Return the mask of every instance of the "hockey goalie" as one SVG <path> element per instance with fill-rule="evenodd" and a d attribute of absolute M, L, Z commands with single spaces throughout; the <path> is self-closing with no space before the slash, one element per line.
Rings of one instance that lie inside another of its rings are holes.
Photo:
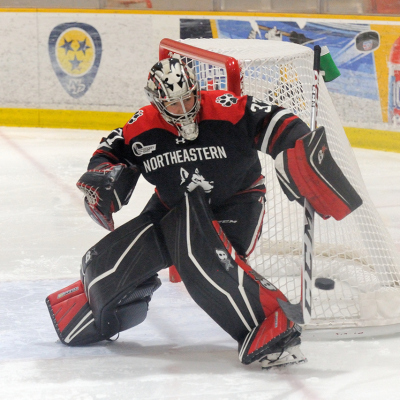
<path fill-rule="evenodd" d="M 107 339 L 144 321 L 154 292 L 160 287 L 159 271 L 172 265 L 176 267 L 191 297 L 208 315 L 238 343 L 239 361 L 246 365 L 259 360 L 264 368 L 306 361 L 300 349 L 301 327 L 289 320 L 280 307 L 278 300 L 287 301 L 283 293 L 245 263 L 260 236 L 265 210 L 265 186 L 257 151 L 265 152 L 276 160 L 276 168 L 283 189 L 290 199 L 300 201 L 306 197 L 322 218 L 342 219 L 363 203 L 332 158 L 323 127 L 310 133 L 307 124 L 287 110 L 274 105 L 269 105 L 249 96 L 236 96 L 226 91 L 200 92 L 194 73 L 178 56 L 157 62 L 150 70 L 145 90 L 151 104 L 139 109 L 123 128 L 116 129 L 103 139 L 91 158 L 87 170 L 76 184 L 84 194 L 84 206 L 93 220 L 111 232 L 86 252 L 82 259 L 80 280 L 48 296 L 46 302 L 57 333 L 62 343 L 71 346 L 85 345 Z M 112 215 L 128 203 L 140 175 L 155 187 L 155 192 L 139 216 L 115 229 Z"/>

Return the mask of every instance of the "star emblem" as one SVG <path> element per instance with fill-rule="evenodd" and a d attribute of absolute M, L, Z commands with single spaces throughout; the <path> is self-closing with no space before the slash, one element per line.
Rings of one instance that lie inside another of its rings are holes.
<path fill-rule="evenodd" d="M 86 37 L 83 41 L 78 41 L 79 45 L 79 47 L 77 51 L 82 51 L 85 56 L 86 54 L 86 50 L 91 48 L 91 47 L 87 45 L 86 41 Z"/>
<path fill-rule="evenodd" d="M 68 42 L 65 38 L 64 40 L 64 44 L 59 47 L 64 48 L 65 52 L 66 55 L 68 52 L 69 51 L 73 51 L 72 46 L 72 44 L 73 40 L 69 41 Z"/>
<path fill-rule="evenodd" d="M 82 61 L 78 60 L 76 56 L 77 55 L 75 55 L 73 60 L 69 60 L 69 61 L 71 64 L 71 71 L 75 70 L 76 69 L 80 70 L 79 69 L 79 65 L 80 65 Z"/>

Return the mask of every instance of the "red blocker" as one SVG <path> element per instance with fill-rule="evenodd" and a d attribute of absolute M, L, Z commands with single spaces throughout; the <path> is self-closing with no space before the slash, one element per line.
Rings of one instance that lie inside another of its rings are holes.
<path fill-rule="evenodd" d="M 286 150 L 278 155 L 275 164 L 278 178 L 282 188 L 290 200 L 296 200 L 303 205 L 303 198 L 306 198 L 318 214 L 325 218 L 334 217 L 337 221 L 342 219 L 363 204 L 362 200 L 333 158 L 329 148 L 324 127 L 320 127 L 296 141 L 295 148 Z"/>

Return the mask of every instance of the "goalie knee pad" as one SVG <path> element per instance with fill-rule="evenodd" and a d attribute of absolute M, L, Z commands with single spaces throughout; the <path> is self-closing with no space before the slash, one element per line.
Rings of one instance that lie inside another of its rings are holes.
<path fill-rule="evenodd" d="M 203 190 L 199 187 L 192 192 L 186 194 L 182 202 L 167 214 L 160 223 L 171 257 L 189 293 L 199 306 L 218 324 L 236 340 L 241 341 L 255 327 L 262 323 L 264 319 L 279 308 L 278 298 L 286 301 L 285 296 L 276 288 L 244 262 L 234 249 L 218 223 L 213 217 L 205 199 Z"/>
<path fill-rule="evenodd" d="M 153 293 L 161 284 L 155 273 L 170 265 L 169 257 L 161 239 L 158 230 L 153 224 L 147 214 L 143 214 L 122 226 L 105 237 L 88 251 L 83 258 L 81 272 L 81 284 L 77 284 L 50 295 L 46 300 L 51 315 L 58 334 L 63 343 L 72 345 L 91 343 L 108 338 L 143 321 L 147 313 L 147 306 Z M 71 330 L 75 332 L 71 340 Z"/>
<path fill-rule="evenodd" d="M 341 220 L 361 205 L 362 200 L 333 158 L 330 152 L 324 127 L 320 127 L 296 141 L 294 148 L 279 153 L 275 161 L 275 166 L 281 187 L 290 201 L 296 200 L 302 204 L 305 196 L 317 213 L 326 218 L 332 216 L 337 220 Z"/>

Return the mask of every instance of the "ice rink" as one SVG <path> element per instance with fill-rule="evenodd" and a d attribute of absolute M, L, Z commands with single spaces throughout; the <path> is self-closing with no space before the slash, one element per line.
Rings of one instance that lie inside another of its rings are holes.
<path fill-rule="evenodd" d="M 166 269 L 159 274 L 164 284 L 154 295 L 146 321 L 137 327 L 121 333 L 118 341 L 71 349 L 61 344 L 54 329 L 45 304 L 47 295 L 78 280 L 81 256 L 107 233 L 91 220 L 84 209 L 82 195 L 74 185 L 86 168 L 89 158 L 106 132 L 0 127 L 1 168 L 1 209 L 2 213 L 0 280 L 0 400 L 65 400 L 125 399 L 146 400 L 158 399 L 229 400 L 337 400 L 400 400 L 400 336 L 375 337 L 352 340 L 320 341 L 304 338 L 302 348 L 309 363 L 263 372 L 257 362 L 246 367 L 238 361 L 236 343 L 223 331 L 192 301 L 182 283 L 169 283 Z M 400 154 L 358 149 L 354 150 L 371 197 L 400 252 Z M 137 215 L 145 205 L 153 189 L 140 179 L 129 205 L 114 217 L 117 226 Z"/>

